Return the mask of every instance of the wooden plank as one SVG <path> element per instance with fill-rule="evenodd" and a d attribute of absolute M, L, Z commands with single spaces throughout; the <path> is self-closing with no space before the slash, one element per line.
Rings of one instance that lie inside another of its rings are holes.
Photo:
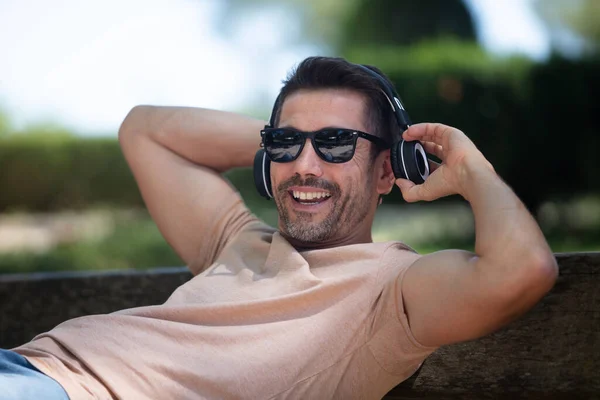
<path fill-rule="evenodd" d="M 28 275 L 12 275 L 0 276 L 0 348 L 12 348 L 29 341 L 37 334 L 48 331 L 64 321 L 85 315 L 104 314 L 123 309 L 163 303 L 176 288 L 191 278 L 191 273 L 184 267 L 179 268 L 166 268 L 147 271 L 119 271 L 68 273 L 43 273 Z"/>
<path fill-rule="evenodd" d="M 386 398 L 453 398 L 470 399 L 493 398 L 527 399 L 538 398 L 600 398 L 600 269 L 600 253 L 581 254 L 557 254 L 560 267 L 559 279 L 553 290 L 525 316 L 496 333 L 475 341 L 448 346 L 440 349 L 428 358 L 421 369 L 411 379 L 392 390 Z"/>

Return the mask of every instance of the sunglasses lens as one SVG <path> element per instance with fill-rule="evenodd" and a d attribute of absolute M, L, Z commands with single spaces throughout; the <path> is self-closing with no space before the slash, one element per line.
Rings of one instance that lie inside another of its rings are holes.
<path fill-rule="evenodd" d="M 316 133 L 314 138 L 314 142 L 321 157 L 328 162 L 337 163 L 341 163 L 349 161 L 353 156 L 355 148 L 356 137 L 353 131 L 347 130 L 323 130 Z"/>
<path fill-rule="evenodd" d="M 264 137 L 264 148 L 272 161 L 277 162 L 289 162 L 294 160 L 298 155 L 304 141 L 304 137 L 301 133 L 285 129 L 275 129 L 267 132 Z"/>

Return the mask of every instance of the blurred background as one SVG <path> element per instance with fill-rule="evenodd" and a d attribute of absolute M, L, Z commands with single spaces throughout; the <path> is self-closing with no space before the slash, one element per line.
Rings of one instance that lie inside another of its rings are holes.
<path fill-rule="evenodd" d="M 309 55 L 333 55 L 380 67 L 392 78 L 414 122 L 435 121 L 455 126 L 467 133 L 537 218 L 555 252 L 600 250 L 600 25 L 600 1 L 594 0 L 191 0 L 53 0 L 0 0 L 0 246 L 0 273 L 179 266 L 183 264 L 168 246 L 148 214 L 117 143 L 117 129 L 129 110 L 137 104 L 186 105 L 235 111 L 266 119 L 286 73 L 298 62 Z M 405 204 L 396 188 L 379 210 L 373 232 L 375 240 L 401 240 L 423 253 L 449 247 L 472 249 L 474 237 L 473 219 L 467 204 L 456 196 L 432 203 Z M 273 203 L 260 199 L 252 186 L 251 170 L 243 169 L 227 173 L 254 212 L 272 224 L 277 221 Z"/>

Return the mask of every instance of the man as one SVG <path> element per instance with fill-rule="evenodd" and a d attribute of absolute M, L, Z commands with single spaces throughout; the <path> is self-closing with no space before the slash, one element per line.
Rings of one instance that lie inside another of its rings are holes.
<path fill-rule="evenodd" d="M 377 399 L 416 371 L 425 358 L 439 346 L 481 337 L 506 324 L 533 306 L 553 286 L 558 270 L 552 254 L 534 219 L 469 139 L 459 130 L 439 124 L 416 124 L 402 134 L 407 141 L 420 140 L 427 152 L 441 158 L 442 165 L 431 164 L 432 173 L 421 185 L 393 176 L 389 149 L 374 143 L 389 143 L 398 128 L 378 80 L 358 66 L 341 59 L 316 57 L 303 60 L 285 84 L 274 112 L 274 125 L 295 137 L 304 135 L 303 145 L 266 148 L 273 160 L 282 148 L 291 153 L 271 165 L 270 178 L 279 216 L 278 229 L 273 229 L 252 216 L 234 189 L 219 175 L 227 169 L 251 166 L 265 122 L 229 113 L 204 109 L 138 106 L 129 113 L 118 137 L 147 205 L 163 235 L 196 276 L 175 291 L 165 304 L 73 319 L 13 351 L 25 357 L 18 360 L 29 373 L 57 381 L 70 398 L 181 399 Z M 451 249 L 421 256 L 400 242 L 372 243 L 371 226 L 380 197 L 390 192 L 396 183 L 407 202 L 431 200 L 458 193 L 471 203 L 476 223 L 475 253 Z M 348 148 L 326 147 L 312 140 L 308 132 L 363 132 Z"/>

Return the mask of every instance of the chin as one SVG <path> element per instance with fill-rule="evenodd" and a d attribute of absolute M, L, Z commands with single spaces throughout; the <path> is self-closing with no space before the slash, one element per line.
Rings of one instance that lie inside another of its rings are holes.
<path fill-rule="evenodd" d="M 328 240 L 333 235 L 333 231 L 332 227 L 325 223 L 306 223 L 290 222 L 292 221 L 285 223 L 280 223 L 280 231 L 284 233 L 287 236 L 301 242 L 310 243 L 319 243 Z"/>

